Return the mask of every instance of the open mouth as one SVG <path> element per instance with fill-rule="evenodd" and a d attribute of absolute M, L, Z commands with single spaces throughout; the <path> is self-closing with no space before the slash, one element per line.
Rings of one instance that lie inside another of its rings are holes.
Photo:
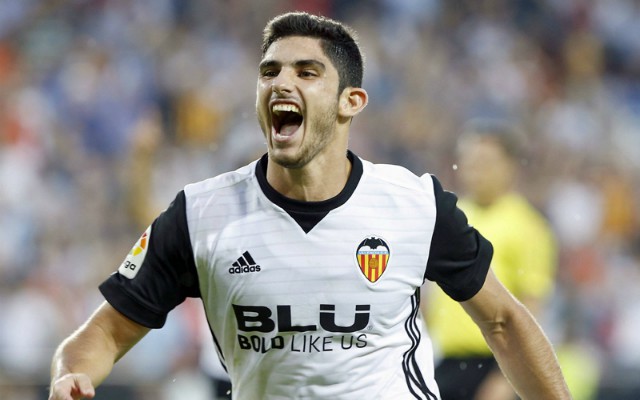
<path fill-rule="evenodd" d="M 276 136 L 285 137 L 291 137 L 298 129 L 302 125 L 303 119 L 300 109 L 297 105 L 286 103 L 281 103 L 272 105 L 272 121 Z"/>

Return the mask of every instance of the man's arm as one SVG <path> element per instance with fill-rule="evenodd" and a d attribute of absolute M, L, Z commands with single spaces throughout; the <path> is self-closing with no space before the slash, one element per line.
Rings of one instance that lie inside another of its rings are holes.
<path fill-rule="evenodd" d="M 551 345 L 541 329 L 529 311 L 508 292 L 497 279 L 492 271 L 490 271 L 482 288 L 474 297 L 461 303 L 463 307 L 479 327 L 489 346 L 492 350 L 502 370 L 522 399 L 572 399 Z"/>
<path fill-rule="evenodd" d="M 516 398 L 516 395 L 510 383 L 499 369 L 494 369 L 483 381 L 479 387 L 474 400 L 512 400 Z M 543 299 L 535 296 L 525 296 L 518 299 L 524 305 L 534 318 L 538 318 L 543 307 Z"/>
<path fill-rule="evenodd" d="M 123 315 L 105 301 L 88 320 L 75 332 L 62 342 L 54 354 L 51 369 L 51 384 L 49 400 L 74 400 L 94 397 L 96 387 L 108 376 L 115 362 L 119 360 L 127 351 L 148 333 L 149 329 L 132 321 Z"/>

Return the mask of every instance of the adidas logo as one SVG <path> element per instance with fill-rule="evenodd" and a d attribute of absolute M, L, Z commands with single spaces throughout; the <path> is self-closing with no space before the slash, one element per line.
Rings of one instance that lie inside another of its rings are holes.
<path fill-rule="evenodd" d="M 254 260 L 248 251 L 245 251 L 232 265 L 229 269 L 229 274 L 239 274 L 243 273 L 260 272 L 261 268 Z"/>

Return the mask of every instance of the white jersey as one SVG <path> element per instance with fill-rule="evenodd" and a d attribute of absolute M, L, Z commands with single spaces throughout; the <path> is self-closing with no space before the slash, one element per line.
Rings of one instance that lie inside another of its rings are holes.
<path fill-rule="evenodd" d="M 343 191 L 331 200 L 308 203 L 285 198 L 268 185 L 265 176 L 267 157 L 227 174 L 186 186 L 169 208 L 145 232 L 116 274 L 100 285 L 104 295 L 113 306 L 138 323 L 155 328 L 163 326 L 167 313 L 187 297 L 201 297 L 220 357 L 231 378 L 233 399 L 245 400 L 268 399 L 440 399 L 434 377 L 431 345 L 419 312 L 420 288 L 426 279 L 434 280 L 456 300 L 467 300 L 481 288 L 491 259 L 491 245 L 466 223 L 466 218 L 457 208 L 455 195 L 444 191 L 432 175 L 418 177 L 401 167 L 368 163 L 349 153 L 353 171 Z"/>

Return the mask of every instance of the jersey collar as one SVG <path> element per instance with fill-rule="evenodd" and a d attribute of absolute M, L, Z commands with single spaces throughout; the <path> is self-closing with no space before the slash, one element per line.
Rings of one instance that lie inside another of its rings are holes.
<path fill-rule="evenodd" d="M 307 233 L 332 210 L 337 208 L 344 204 L 351 196 L 355 190 L 363 174 L 363 169 L 362 162 L 352 151 L 347 151 L 347 157 L 352 165 L 351 171 L 348 179 L 342 191 L 334 197 L 326 200 L 309 202 L 292 199 L 284 196 L 275 190 L 268 182 L 266 178 L 266 174 L 268 159 L 268 154 L 264 154 L 258 162 L 255 169 L 256 176 L 262 191 L 271 202 L 285 210 L 302 228 Z"/>

